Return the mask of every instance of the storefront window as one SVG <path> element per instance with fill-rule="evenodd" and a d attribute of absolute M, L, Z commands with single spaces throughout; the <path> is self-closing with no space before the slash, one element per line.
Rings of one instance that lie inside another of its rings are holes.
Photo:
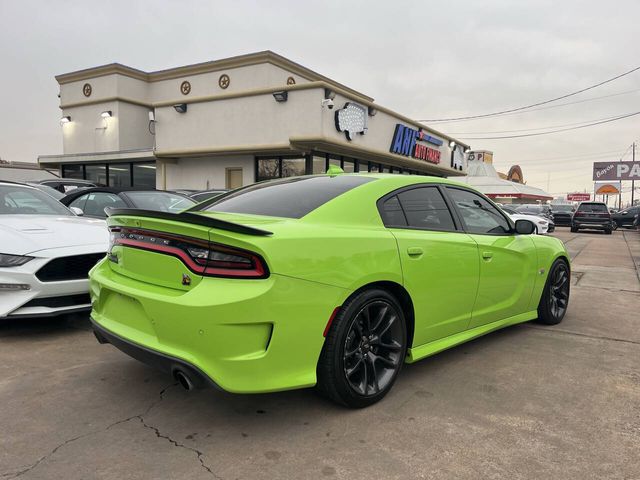
<path fill-rule="evenodd" d="M 83 165 L 79 164 L 67 164 L 62 166 L 62 178 L 79 179 L 84 179 Z"/>
<path fill-rule="evenodd" d="M 358 171 L 364 173 L 369 171 L 369 162 L 367 161 L 358 161 Z"/>
<path fill-rule="evenodd" d="M 300 176 L 305 175 L 306 169 L 306 158 L 300 158 L 288 159 L 284 158 L 286 159 L 282 159 L 282 177 Z"/>
<path fill-rule="evenodd" d="M 106 164 L 85 164 L 85 179 L 102 185 L 107 185 Z"/>
<path fill-rule="evenodd" d="M 329 161 L 329 165 L 334 165 L 340 167 L 341 167 L 341 160 L 336 158 L 330 158 Z"/>
<path fill-rule="evenodd" d="M 345 173 L 353 173 L 355 170 L 355 165 L 353 160 L 344 160 L 343 163 L 343 167 L 342 167 Z"/>
<path fill-rule="evenodd" d="M 380 171 L 380 166 L 379 164 L 371 163 L 369 164 L 370 168 L 369 171 L 375 173 L 379 173 Z"/>
<path fill-rule="evenodd" d="M 257 181 L 267 180 L 276 178 L 280 178 L 280 161 L 276 158 L 271 159 L 257 159 Z"/>
<path fill-rule="evenodd" d="M 322 174 L 326 173 L 327 168 L 326 163 L 326 159 L 324 156 L 320 156 L 314 155 L 312 161 L 312 173 L 315 174 Z"/>
<path fill-rule="evenodd" d="M 156 167 L 155 163 L 133 163 L 133 173 L 132 186 L 140 188 L 156 188 Z"/>
<path fill-rule="evenodd" d="M 109 178 L 108 185 L 115 187 L 128 187 L 132 185 L 131 180 L 131 172 L 130 163 L 116 163 L 108 165 L 109 169 Z"/>

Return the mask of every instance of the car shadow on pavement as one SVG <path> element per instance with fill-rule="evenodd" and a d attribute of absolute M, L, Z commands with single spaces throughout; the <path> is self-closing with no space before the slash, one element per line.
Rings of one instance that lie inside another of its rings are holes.
<path fill-rule="evenodd" d="M 0 319 L 0 338 L 16 336 L 35 336 L 57 334 L 67 331 L 82 330 L 91 331 L 91 327 L 86 314 L 71 314 L 56 317 L 16 318 L 6 318 Z"/>

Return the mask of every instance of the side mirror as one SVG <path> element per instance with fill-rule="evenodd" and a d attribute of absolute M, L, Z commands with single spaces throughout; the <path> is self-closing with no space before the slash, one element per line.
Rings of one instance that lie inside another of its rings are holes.
<path fill-rule="evenodd" d="M 527 235 L 535 233 L 536 227 L 534 223 L 528 220 L 524 219 L 520 219 L 515 221 L 515 231 L 519 234 Z"/>
<path fill-rule="evenodd" d="M 70 210 L 75 214 L 78 216 L 83 216 L 84 214 L 83 210 L 81 208 L 75 207 L 70 207 Z"/>

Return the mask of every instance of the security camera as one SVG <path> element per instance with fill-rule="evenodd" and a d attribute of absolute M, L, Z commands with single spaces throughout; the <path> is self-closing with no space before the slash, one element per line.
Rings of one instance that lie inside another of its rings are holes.
<path fill-rule="evenodd" d="M 322 100 L 322 104 L 321 102 L 322 107 L 326 107 L 329 109 L 333 109 L 334 107 L 334 103 L 332 99 L 329 98 Z"/>

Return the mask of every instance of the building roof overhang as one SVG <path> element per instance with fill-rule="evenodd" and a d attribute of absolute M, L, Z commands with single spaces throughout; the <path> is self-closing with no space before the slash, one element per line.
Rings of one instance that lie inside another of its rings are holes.
<path fill-rule="evenodd" d="M 133 161 L 155 161 L 156 157 L 152 149 L 141 149 L 139 150 L 129 150 L 105 152 L 97 152 L 70 154 L 48 155 L 42 155 L 38 157 L 38 164 L 49 167 L 61 164 L 78 163 L 122 162 Z"/>

